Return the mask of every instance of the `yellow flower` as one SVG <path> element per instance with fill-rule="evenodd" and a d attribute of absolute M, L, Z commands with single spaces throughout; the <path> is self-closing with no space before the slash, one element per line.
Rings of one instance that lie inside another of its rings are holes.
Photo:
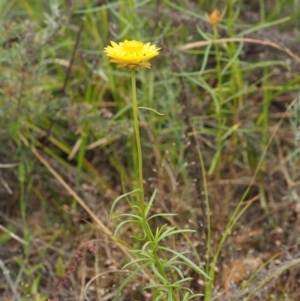
<path fill-rule="evenodd" d="M 141 67 L 151 68 L 151 64 L 147 61 L 152 58 L 158 55 L 160 48 L 154 45 L 150 45 L 150 43 L 143 44 L 142 42 L 134 40 L 126 40 L 118 44 L 112 41 L 111 42 L 112 46 L 108 46 L 103 49 L 110 58 L 110 62 L 117 63 L 117 67 L 125 67 L 129 69 L 135 69 L 139 70 L 140 66 Z"/>
<path fill-rule="evenodd" d="M 219 24 L 221 20 L 221 15 L 219 10 L 218 9 L 214 9 L 212 13 L 209 15 L 210 23 L 211 25 L 215 26 Z"/>

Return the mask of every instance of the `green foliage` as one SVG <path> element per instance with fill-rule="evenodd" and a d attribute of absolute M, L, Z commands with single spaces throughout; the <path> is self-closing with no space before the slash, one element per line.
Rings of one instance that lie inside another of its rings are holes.
<path fill-rule="evenodd" d="M 291 26 L 299 29 L 299 1 L 275 0 L 269 8 L 267 1 L 257 1 L 259 21 L 243 23 L 242 15 L 250 9 L 251 1 L 187 1 L 159 1 L 143 0 L 108 1 L 80 0 L 69 1 L 1 0 L 0 8 L 0 163 L 17 162 L 17 169 L 1 168 L 0 189 L 17 191 L 21 224 L 21 235 L 26 242 L 24 246 L 26 263 L 20 257 L 15 260 L 24 271 L 31 287 L 25 293 L 36 295 L 36 300 L 46 299 L 37 292 L 43 283 L 42 263 L 30 262 L 35 232 L 31 223 L 33 195 L 42 203 L 41 208 L 49 213 L 45 219 L 50 225 L 50 237 L 45 235 L 48 244 L 52 246 L 58 237 L 63 241 L 66 235 L 65 224 L 75 233 L 81 232 L 67 210 L 62 212 L 61 207 L 65 205 L 76 215 L 82 216 L 75 200 L 60 193 L 47 168 L 38 163 L 32 151 L 33 146 L 67 179 L 74 190 L 80 190 L 83 184 L 97 190 L 97 195 L 105 196 L 112 202 L 111 216 L 116 225 L 113 232 L 116 237 L 125 225 L 135 229 L 130 241 L 132 259 L 123 265 L 133 270 L 117 290 L 115 301 L 127 284 L 145 270 L 151 281 L 144 289 L 152 292 L 153 300 L 190 300 L 204 293 L 204 301 L 212 301 L 216 269 L 227 238 L 253 202 L 245 203 L 250 187 L 237 195 L 232 209 L 231 200 L 213 199 L 214 191 L 209 189 L 208 180 L 217 182 L 227 173 L 238 174 L 242 169 L 258 186 L 260 204 L 271 226 L 277 227 L 269 207 L 265 183 L 269 161 L 275 151 L 273 129 L 283 121 L 272 120 L 272 110 L 279 96 L 292 94 L 299 90 L 299 73 L 293 71 L 293 64 L 300 63 L 283 48 L 272 47 L 262 44 L 263 49 L 272 49 L 264 59 L 254 55 L 249 60 L 246 51 L 248 42 L 232 41 L 214 44 L 220 37 L 243 38 L 273 30 L 280 33 Z M 161 54 L 153 63 L 151 72 L 142 69 L 136 76 L 142 147 L 144 161 L 145 199 L 151 199 L 144 207 L 138 204 L 140 190 L 136 189 L 137 157 L 133 136 L 130 74 L 109 64 L 103 50 L 110 40 L 119 41 L 125 39 L 138 39 L 162 46 Z M 157 186 L 172 206 L 177 197 L 188 211 L 188 219 L 199 221 L 194 208 L 198 191 L 205 194 L 206 251 L 199 256 L 207 259 L 204 270 L 186 254 L 170 248 L 170 240 L 185 236 L 188 245 L 193 249 L 187 238 L 193 231 L 176 227 L 172 212 L 152 213 Z M 299 141 L 295 138 L 292 145 L 284 147 L 292 173 L 292 180 L 298 181 Z M 191 278 L 184 275 L 179 266 L 189 266 L 195 272 L 205 276 L 205 288 L 197 295 L 190 288 Z M 215 240 L 212 232 L 215 213 L 212 206 L 217 201 L 225 218 L 220 239 Z M 299 136 L 299 101 L 295 101 L 291 108 L 290 124 L 295 137 Z M 211 29 L 207 16 L 217 5 L 222 12 L 222 21 L 218 28 Z M 184 50 L 180 47 L 190 41 L 203 41 L 204 46 Z M 113 215 L 123 198 L 127 199 L 126 213 Z M 63 269 L 60 256 L 56 263 L 56 275 L 61 275 Z M 0 243 L 10 243 L 9 235 L 0 232 Z M 296 185 L 291 187 L 293 201 L 299 199 Z M 55 231 L 53 224 L 62 221 L 61 231 Z M 194 179 L 199 176 L 200 180 L 194 189 Z M 274 273 L 262 283 L 267 282 L 278 274 Z M 9 221 L 7 228 L 17 231 Z M 285 265 L 279 272 L 283 272 L 291 266 Z M 48 246 L 39 253 L 41 259 Z M 266 40 L 262 34 L 258 39 Z M 118 183 L 121 176 L 124 183 Z"/>
<path fill-rule="evenodd" d="M 168 247 L 165 247 L 164 244 L 168 245 L 165 241 L 172 236 L 180 234 L 196 232 L 189 229 L 176 229 L 176 227 L 169 227 L 167 223 L 157 228 L 155 232 L 152 231 L 149 221 L 154 218 L 164 217 L 163 218 L 174 216 L 174 214 L 168 213 L 157 214 L 148 216 L 156 195 L 156 190 L 152 196 L 147 206 L 142 208 L 133 204 L 132 209 L 138 214 L 131 214 L 125 213 L 114 216 L 111 218 L 121 218 L 122 222 L 116 228 L 115 234 L 116 236 L 121 227 L 127 223 L 137 224 L 143 233 L 142 237 L 131 236 L 142 244 L 140 249 L 130 251 L 134 256 L 133 260 L 126 264 L 123 268 L 138 264 L 137 268 L 129 274 L 129 275 L 120 286 L 117 291 L 114 300 L 118 300 L 119 295 L 127 284 L 143 269 L 150 268 L 156 280 L 157 281 L 148 285 L 143 289 L 153 291 L 153 300 L 182 300 L 190 300 L 203 294 L 196 294 L 190 289 L 183 284 L 189 282 L 192 278 L 184 276 L 179 266 L 187 266 L 191 268 L 197 273 L 201 274 L 208 277 L 202 269 L 198 267 L 195 263 L 185 256 L 186 252 L 178 252 Z M 120 199 L 138 190 L 119 196 L 114 202 L 112 206 L 111 215 L 115 206 Z M 172 280 L 169 279 L 172 274 Z"/>

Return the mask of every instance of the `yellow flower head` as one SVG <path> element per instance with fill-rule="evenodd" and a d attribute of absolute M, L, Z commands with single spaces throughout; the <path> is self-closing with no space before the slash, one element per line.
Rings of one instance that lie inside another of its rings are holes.
<path fill-rule="evenodd" d="M 219 24 L 221 20 L 221 15 L 219 10 L 218 9 L 214 9 L 212 13 L 209 15 L 210 23 L 213 26 L 215 26 Z"/>
<path fill-rule="evenodd" d="M 143 44 L 142 42 L 134 40 L 126 40 L 118 44 L 112 41 L 111 42 L 112 46 L 108 46 L 103 49 L 110 58 L 110 62 L 117 63 L 117 67 L 125 67 L 129 69 L 135 69 L 139 70 L 140 66 L 141 67 L 151 68 L 151 64 L 147 61 L 152 58 L 158 55 L 160 48 L 154 45 L 150 45 L 150 43 Z"/>

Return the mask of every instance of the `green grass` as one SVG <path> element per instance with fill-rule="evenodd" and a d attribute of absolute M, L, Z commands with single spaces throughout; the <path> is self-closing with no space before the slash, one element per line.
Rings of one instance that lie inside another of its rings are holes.
<path fill-rule="evenodd" d="M 88 278 L 95 278 L 94 295 L 101 300 L 101 289 L 109 288 L 118 293 L 124 288 L 129 298 L 142 300 L 144 287 L 153 300 L 187 300 L 186 292 L 205 295 L 196 300 L 218 300 L 216 287 L 221 284 L 222 265 L 247 254 L 230 249 L 232 234 L 260 216 L 259 227 L 267 233 L 281 229 L 285 232 L 291 206 L 298 200 L 299 164 L 299 75 L 296 68 L 300 65 L 299 52 L 293 48 L 293 40 L 298 41 L 300 1 L 276 0 L 271 7 L 268 1 L 257 1 L 255 14 L 259 21 L 248 22 L 243 14 L 253 9 L 242 1 L 186 1 L 140 1 L 109 1 L 105 4 L 90 0 L 67 1 L 3 0 L 0 4 L 0 78 L 0 164 L 18 163 L 7 168 L 0 167 L 0 191 L 3 225 L 20 238 L 18 251 L 8 255 L 9 245 L 17 240 L 1 231 L 0 239 L 4 241 L 0 257 L 9 269 L 15 287 L 21 296 L 17 300 L 46 300 L 55 294 L 55 287 L 81 242 L 91 241 L 99 249 L 92 260 L 87 254 L 79 274 L 71 281 L 78 281 L 82 293 Z M 159 56 L 153 60 L 151 70 L 141 70 L 136 75 L 138 106 L 154 110 L 138 110 L 144 169 L 145 207 L 138 209 L 131 199 L 123 200 L 114 208 L 117 219 L 108 219 L 111 204 L 122 195 L 137 188 L 139 171 L 132 119 L 132 103 L 130 73 L 124 69 L 115 69 L 102 50 L 112 40 L 118 42 L 126 39 L 137 39 L 155 44 L 162 48 Z M 254 294 L 261 286 L 254 276 L 248 283 L 237 283 L 240 296 L 250 289 L 245 300 L 256 300 Z M 265 276 L 265 283 L 300 264 L 295 258 Z M 208 21 L 208 15 L 216 6 L 222 11 L 222 22 L 213 30 Z M 281 186 L 288 201 L 281 219 L 276 208 L 283 205 L 274 191 Z M 284 294 L 270 286 L 270 296 L 288 295 L 287 300 L 295 300 L 294 292 L 278 280 L 285 289 Z M 275 43 L 267 45 L 238 40 L 250 37 L 263 41 L 274 36 Z M 275 248 L 268 239 L 264 247 L 251 246 L 260 255 Z M 80 292 L 74 288 L 72 293 L 63 290 L 62 295 L 81 301 Z M 275 38 L 287 32 L 296 32 L 290 39 L 277 42 Z M 300 242 L 293 239 L 280 238 L 288 249 Z M 199 41 L 207 41 L 206 45 L 184 49 L 183 45 Z M 0 285 L 0 291 L 9 297 L 12 289 L 7 285 Z M 107 272 L 110 282 L 106 285 L 97 277 Z M 232 40 L 215 44 L 210 42 L 225 37 Z M 132 273 L 128 278 L 119 270 L 123 267 Z M 151 255 L 156 248 L 163 259 Z M 140 237 L 149 235 L 145 242 L 133 238 Z M 168 272 L 156 271 L 154 263 Z M 126 287 L 121 284 L 125 278 L 131 284 Z M 166 298 L 158 292 L 172 292 Z M 134 290 L 135 279 L 142 284 Z M 145 215 L 145 220 L 139 224 L 140 214 Z M 186 270 L 181 266 L 183 261 L 188 262 Z M 126 223 L 129 214 L 133 223 Z M 6 200 L 12 201 L 11 210 Z M 260 270 L 267 271 L 267 264 Z M 116 228 L 119 235 L 113 237 Z M 204 271 L 210 278 L 203 276 Z"/>

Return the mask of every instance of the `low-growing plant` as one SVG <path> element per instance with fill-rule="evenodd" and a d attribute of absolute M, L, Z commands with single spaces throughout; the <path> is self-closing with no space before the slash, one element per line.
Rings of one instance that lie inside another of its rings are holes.
<path fill-rule="evenodd" d="M 195 293 L 183 284 L 193 279 L 190 277 L 185 277 L 179 266 L 188 266 L 198 273 L 208 277 L 205 272 L 182 253 L 176 251 L 163 245 L 163 241 L 173 236 L 195 231 L 188 229 L 177 229 L 164 224 L 153 231 L 150 222 L 152 219 L 162 217 L 164 218 L 174 216 L 172 213 L 162 213 L 151 215 L 151 208 L 156 196 L 155 190 L 148 203 L 145 202 L 143 171 L 143 156 L 141 140 L 139 130 L 139 126 L 138 109 L 144 109 L 149 110 L 159 115 L 164 115 L 151 108 L 138 106 L 136 87 L 136 72 L 142 67 L 150 68 L 150 64 L 148 60 L 158 55 L 160 48 L 134 40 L 126 41 L 117 44 L 111 41 L 112 46 L 105 47 L 105 51 L 110 58 L 110 62 L 117 63 L 119 68 L 124 67 L 131 70 L 132 88 L 132 103 L 134 131 L 137 153 L 138 168 L 137 177 L 138 189 L 122 195 L 113 202 L 111 209 L 111 217 L 116 218 L 121 218 L 121 221 L 117 227 L 114 234 L 116 236 L 122 226 L 128 223 L 138 227 L 140 237 L 134 236 L 131 237 L 141 244 L 141 248 L 130 252 L 134 255 L 133 260 L 126 264 L 123 268 L 131 267 L 139 264 L 120 286 L 117 291 L 114 300 L 118 300 L 119 295 L 127 284 L 143 269 L 150 268 L 156 281 L 147 285 L 144 289 L 152 291 L 153 296 L 153 300 L 165 300 L 184 301 L 193 299 L 202 295 Z M 126 198 L 133 213 L 124 213 L 114 216 L 113 213 L 116 205 L 122 198 Z M 135 200 L 130 198 L 133 193 L 137 195 Z"/>

